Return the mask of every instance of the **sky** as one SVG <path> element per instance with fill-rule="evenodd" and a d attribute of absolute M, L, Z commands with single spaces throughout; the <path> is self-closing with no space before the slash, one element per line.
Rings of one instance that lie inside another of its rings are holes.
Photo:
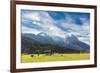
<path fill-rule="evenodd" d="M 58 11 L 60 12 L 56 11 L 58 12 L 54 11 L 46 11 L 30 10 L 26 10 L 22 9 L 21 12 L 21 19 L 22 29 L 22 33 L 29 33 L 37 35 L 38 33 L 43 32 L 44 32 L 51 36 L 58 36 L 64 38 L 68 35 L 72 35 L 72 34 L 74 35 L 81 41 L 88 44 L 90 43 L 90 13 L 84 13 L 80 12 L 82 13 L 76 12 L 62 12 Z"/>

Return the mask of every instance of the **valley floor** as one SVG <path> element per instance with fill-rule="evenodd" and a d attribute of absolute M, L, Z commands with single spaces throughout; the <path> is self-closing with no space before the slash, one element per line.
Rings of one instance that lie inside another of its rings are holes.
<path fill-rule="evenodd" d="M 21 61 L 22 63 L 26 63 L 39 62 L 46 62 L 59 61 L 68 61 L 81 60 L 89 60 L 90 58 L 90 54 L 88 53 L 81 53 L 77 54 L 56 54 L 49 56 L 50 55 L 40 54 L 38 57 L 38 54 L 34 54 L 22 55 L 21 57 Z"/>

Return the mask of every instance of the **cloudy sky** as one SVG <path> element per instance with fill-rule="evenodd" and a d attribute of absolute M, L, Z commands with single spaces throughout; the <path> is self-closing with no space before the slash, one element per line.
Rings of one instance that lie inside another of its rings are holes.
<path fill-rule="evenodd" d="M 90 36 L 90 14 L 88 13 L 71 12 L 62 12 L 48 11 L 44 11 L 28 10 L 21 10 L 21 19 L 22 29 L 22 33 L 31 33 L 36 35 L 41 32 L 44 32 L 48 34 L 49 35 L 54 36 L 58 36 L 64 38 L 68 33 L 68 35 L 72 35 L 72 34 L 76 36 L 79 40 L 84 42 L 88 44 L 89 44 L 90 40 L 89 38 Z"/>

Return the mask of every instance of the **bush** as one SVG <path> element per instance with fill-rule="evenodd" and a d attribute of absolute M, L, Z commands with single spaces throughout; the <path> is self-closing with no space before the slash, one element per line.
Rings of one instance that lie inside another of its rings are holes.
<path fill-rule="evenodd" d="M 34 55 L 30 55 L 30 57 L 34 57 Z"/>

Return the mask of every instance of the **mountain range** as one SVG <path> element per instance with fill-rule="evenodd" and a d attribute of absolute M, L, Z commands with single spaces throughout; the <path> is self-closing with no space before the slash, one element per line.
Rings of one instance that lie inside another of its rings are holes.
<path fill-rule="evenodd" d="M 22 53 L 36 53 L 37 49 L 38 50 L 42 51 L 40 52 L 43 53 L 43 51 L 48 50 L 53 50 L 54 52 L 61 53 L 76 53 L 85 52 L 89 52 L 90 48 L 91 47 L 87 44 L 79 40 L 75 35 L 71 34 L 72 35 L 66 34 L 67 35 L 63 38 L 62 38 L 58 36 L 51 36 L 48 34 L 44 32 L 40 32 L 42 33 L 38 33 L 37 35 L 29 33 L 22 33 L 21 44 L 22 44 L 21 48 L 22 46 Z"/>

